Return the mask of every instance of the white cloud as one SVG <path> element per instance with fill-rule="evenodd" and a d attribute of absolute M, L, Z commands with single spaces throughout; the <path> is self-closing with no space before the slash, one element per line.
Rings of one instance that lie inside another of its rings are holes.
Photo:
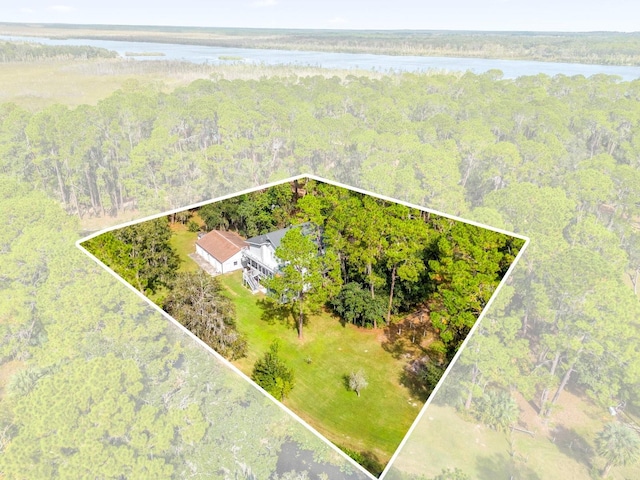
<path fill-rule="evenodd" d="M 35 13 L 35 10 L 30 8 L 21 8 L 20 11 L 21 13 L 32 14 L 30 13 Z"/>
<path fill-rule="evenodd" d="M 73 8 L 73 7 L 65 5 L 54 5 L 49 7 L 49 10 L 65 13 L 66 12 L 70 12 L 76 9 Z"/>
<path fill-rule="evenodd" d="M 274 6 L 278 4 L 278 0 L 257 0 L 251 4 L 251 6 L 256 7 L 269 7 Z"/>

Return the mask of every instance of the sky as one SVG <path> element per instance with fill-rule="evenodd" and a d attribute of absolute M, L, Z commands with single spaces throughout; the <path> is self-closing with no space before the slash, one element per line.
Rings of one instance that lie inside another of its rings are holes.
<path fill-rule="evenodd" d="M 144 25 L 164 25 L 218 27 L 345 29 L 477 30 L 518 31 L 640 31 L 640 0 L 384 0 L 240 0 L 230 1 L 208 0 L 182 0 L 178 1 L 156 0 L 112 0 L 99 2 L 76 0 L 0 0 L 0 22 Z"/>

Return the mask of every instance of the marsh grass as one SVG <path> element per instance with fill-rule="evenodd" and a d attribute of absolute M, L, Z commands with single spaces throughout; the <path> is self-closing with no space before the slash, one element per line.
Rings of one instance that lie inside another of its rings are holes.
<path fill-rule="evenodd" d="M 319 68 L 290 65 L 279 65 L 251 64 L 240 62 L 231 62 L 219 65 L 199 64 L 178 61 L 156 60 L 137 60 L 129 58 L 74 60 L 56 60 L 32 62 L 16 62 L 0 63 L 0 103 L 12 102 L 33 112 L 41 110 L 53 104 L 61 104 L 73 107 L 84 104 L 94 105 L 120 88 L 127 82 L 134 78 L 141 86 L 151 85 L 165 93 L 170 93 L 176 88 L 188 85 L 197 79 L 220 80 L 256 80 L 264 77 L 311 76 L 315 75 L 344 78 L 349 75 L 359 75 L 379 79 L 383 74 L 365 70 L 328 70 Z"/>

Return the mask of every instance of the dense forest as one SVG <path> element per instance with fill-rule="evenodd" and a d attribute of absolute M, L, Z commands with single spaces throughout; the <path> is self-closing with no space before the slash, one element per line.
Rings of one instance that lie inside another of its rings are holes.
<path fill-rule="evenodd" d="M 73 25 L 52 24 L 39 26 L 4 23 L 0 23 L 0 33 L 77 38 L 201 45 L 242 48 L 251 48 L 424 56 L 490 58 L 610 65 L 640 65 L 640 33 L 603 32 L 574 33 L 558 32 L 496 32 L 405 30 L 400 31 L 386 30 L 319 30 L 180 27 Z"/>
<path fill-rule="evenodd" d="M 107 232 L 82 243 L 85 248 L 137 289 L 149 297 L 226 358 L 235 359 L 246 355 L 246 343 L 235 331 L 235 313 L 219 284 L 198 274 L 181 274 L 178 256 L 170 244 L 171 232 L 169 220 L 196 225 L 190 218 L 197 212 L 204 230 L 231 230 L 247 238 L 305 222 L 312 226 L 307 239 L 296 239 L 300 249 L 307 240 L 311 252 L 316 251 L 317 258 L 303 268 L 308 274 L 305 290 L 292 294 L 289 286 L 279 284 L 287 275 L 279 275 L 265 283 L 276 299 L 293 295 L 292 315 L 301 339 L 305 317 L 319 307 L 331 310 L 341 321 L 368 328 L 385 328 L 389 350 L 399 354 L 404 339 L 417 348 L 411 353 L 405 352 L 405 357 L 416 362 L 410 373 L 426 398 L 442 373 L 464 340 L 525 242 L 521 239 L 314 180 L 305 178 L 254 192 Z M 428 331 L 435 331 L 439 341 L 422 344 Z M 300 257 L 284 249 L 281 260 Z M 409 322 L 404 319 L 409 313 L 415 317 Z M 159 288 L 166 293 L 157 296 Z"/>
<path fill-rule="evenodd" d="M 168 94 L 132 83 L 95 106 L 83 106 L 73 109 L 57 104 L 32 114 L 9 103 L 1 106 L 2 171 L 35 183 L 59 200 L 66 210 L 81 217 L 113 214 L 137 208 L 144 212 L 167 207 L 173 208 L 218 195 L 230 187 L 255 185 L 292 173 L 306 171 L 333 176 L 415 203 L 439 208 L 453 201 L 460 213 L 470 208 L 498 206 L 511 184 L 520 189 L 540 188 L 550 195 L 567 180 L 568 201 L 576 202 L 581 215 L 591 214 L 612 229 L 619 218 L 629 219 L 635 208 L 633 184 L 637 177 L 636 143 L 638 88 L 636 82 L 618 82 L 612 77 L 525 77 L 515 80 L 500 80 L 498 71 L 480 75 L 405 75 L 375 80 L 362 77 L 338 78 L 309 77 L 247 81 L 199 81 Z M 603 184 L 587 187 L 598 171 L 609 174 Z"/>
<path fill-rule="evenodd" d="M 215 471 L 217 478 L 278 478 L 288 472 L 277 467 L 281 445 L 291 443 L 302 451 L 311 447 L 319 453 L 318 466 L 345 463 L 326 450 L 304 429 L 248 386 L 236 384 L 235 376 L 147 306 L 128 294 L 122 285 L 105 275 L 72 244 L 77 238 L 77 219 L 66 216 L 57 203 L 33 186 L 3 175 L 0 182 L 0 212 L 4 220 L 0 246 L 2 261 L 0 269 L 0 370 L 2 381 L 0 393 L 0 471 L 3 477 L 37 479 L 90 477 L 117 478 L 180 478 Z"/>
<path fill-rule="evenodd" d="M 490 406 L 522 394 L 545 420 L 559 418 L 558 403 L 568 388 L 606 412 L 607 406 L 623 404 L 628 415 L 638 415 L 640 375 L 638 284 L 640 273 L 640 82 L 623 82 L 612 76 L 533 76 L 504 81 L 497 70 L 483 75 L 400 75 L 374 79 L 362 76 L 265 78 L 260 80 L 202 80 L 168 94 L 132 83 L 95 105 L 71 109 L 58 104 L 32 113 L 10 104 L 0 106 L 0 172 L 44 194 L 81 219 L 136 210 L 140 216 L 182 206 L 304 172 L 308 172 L 529 236 L 532 241 L 517 269 L 451 373 L 451 389 L 443 389 L 435 397 L 491 424 Z M 24 300 L 11 312 L 12 326 L 3 325 L 3 363 L 27 360 L 31 346 L 68 338 L 54 329 L 68 325 L 53 309 L 33 308 L 33 291 L 43 292 L 45 247 L 25 250 L 26 258 L 3 264 L 2 286 Z M 10 442 L 31 422 L 25 412 L 6 423 L 3 464 L 20 461 Z M 2 255 L 9 255 L 38 234 L 50 239 L 49 229 L 26 236 L 18 223 L 3 232 Z M 17 187 L 6 187 L 6 211 L 35 216 L 30 195 Z M 100 327 L 98 321 L 78 335 L 92 337 L 89 332 Z M 604 453 L 593 456 L 595 462 L 605 467 Z M 20 396 L 15 405 L 34 406 Z M 51 296 L 38 295 L 38 302 L 53 301 Z M 26 199 L 21 203 L 12 197 L 14 191 Z M 58 208 L 50 201 L 45 210 Z M 35 356 L 30 365 L 41 366 Z"/>

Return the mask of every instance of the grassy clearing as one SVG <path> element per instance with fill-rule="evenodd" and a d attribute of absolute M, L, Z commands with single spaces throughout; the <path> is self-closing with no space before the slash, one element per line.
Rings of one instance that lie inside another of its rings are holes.
<path fill-rule="evenodd" d="M 545 479 L 558 477 L 557 465 L 563 465 L 562 479 L 590 478 L 586 466 L 577 462 L 569 461 L 558 447 L 543 437 L 530 437 L 517 431 L 512 434 L 513 451 L 510 446 L 509 437 L 506 433 L 494 431 L 480 424 L 465 421 L 451 408 L 431 404 L 393 466 L 404 473 L 419 475 L 424 474 L 427 478 L 438 474 L 445 468 L 459 467 L 471 478 L 481 480 L 490 480 L 501 478 Z"/>
<path fill-rule="evenodd" d="M 171 224 L 172 235 L 169 243 L 176 251 L 181 261 L 179 269 L 180 272 L 191 272 L 198 271 L 199 267 L 196 262 L 191 259 L 188 255 L 195 252 L 195 243 L 197 239 L 197 232 L 189 232 L 185 225 L 179 223 Z"/>
<path fill-rule="evenodd" d="M 492 430 L 476 422 L 464 419 L 451 407 L 431 404 L 394 464 L 394 468 L 405 474 L 432 476 L 439 474 L 443 469 L 458 466 L 473 479 L 490 480 L 497 478 L 519 478 L 531 480 L 554 478 L 591 480 L 590 470 L 602 470 L 605 461 L 596 455 L 593 450 L 595 435 L 607 422 L 612 421 L 607 412 L 576 395 L 565 391 L 560 400 L 561 408 L 554 415 L 552 421 L 546 428 L 542 419 L 534 417 L 527 410 L 527 403 L 519 402 L 526 429 L 534 432 L 534 437 L 515 431 L 510 435 Z M 620 480 L 640 477 L 640 466 L 636 464 L 625 467 L 614 467 L 608 478 Z"/>
<path fill-rule="evenodd" d="M 412 398 L 408 390 L 398 383 L 404 362 L 395 359 L 381 348 L 378 331 L 359 329 L 351 325 L 342 326 L 337 318 L 325 313 L 311 318 L 304 331 L 304 339 L 300 342 L 292 322 L 266 321 L 259 301 L 265 297 L 252 294 L 241 285 L 241 272 L 219 277 L 236 304 L 239 331 L 246 335 L 249 343 L 249 356 L 234 363 L 250 377 L 254 362 L 267 351 L 273 339 L 280 339 L 280 355 L 295 372 L 296 382 L 295 387 L 284 404 L 333 442 L 354 450 L 372 452 L 384 463 L 388 461 L 423 405 L 420 401 Z M 359 396 L 347 390 L 344 377 L 360 367 L 365 372 L 369 385 Z"/>

